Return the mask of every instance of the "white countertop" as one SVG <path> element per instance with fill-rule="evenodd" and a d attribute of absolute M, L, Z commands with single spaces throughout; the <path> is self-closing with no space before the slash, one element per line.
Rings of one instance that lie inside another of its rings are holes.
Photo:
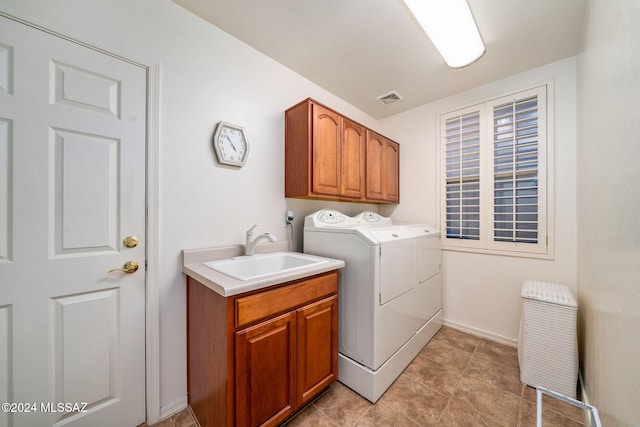
<path fill-rule="evenodd" d="M 226 259 L 243 255 L 245 250 L 243 245 L 228 246 L 199 249 L 183 250 L 183 273 L 197 280 L 222 296 L 227 297 L 250 291 L 257 290 L 271 286 L 339 269 L 345 266 L 344 261 L 335 259 L 306 254 L 306 256 L 325 261 L 317 264 L 312 264 L 307 267 L 288 272 L 275 274 L 250 280 L 239 280 L 216 271 L 204 265 L 203 262 Z M 260 244 L 256 246 L 255 253 L 288 252 L 288 241 L 279 242 Z"/>

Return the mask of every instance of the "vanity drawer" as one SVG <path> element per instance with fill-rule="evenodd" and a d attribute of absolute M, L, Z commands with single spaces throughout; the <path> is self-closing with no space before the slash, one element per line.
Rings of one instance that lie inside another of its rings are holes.
<path fill-rule="evenodd" d="M 337 293 L 338 285 L 338 271 L 329 273 L 269 291 L 259 293 L 244 297 L 237 298 L 235 302 L 235 326 L 239 328 L 254 322 L 288 311 L 293 310 L 306 304 Z"/>

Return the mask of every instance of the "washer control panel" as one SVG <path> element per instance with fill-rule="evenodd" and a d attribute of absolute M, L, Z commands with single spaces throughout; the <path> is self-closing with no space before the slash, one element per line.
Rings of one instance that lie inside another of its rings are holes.
<path fill-rule="evenodd" d="M 305 227 L 334 227 L 338 228 L 355 227 L 374 227 L 393 224 L 391 218 L 384 217 L 375 212 L 367 210 L 362 212 L 355 216 L 348 216 L 336 210 L 330 209 L 322 209 L 305 217 Z"/>
<path fill-rule="evenodd" d="M 337 211 L 333 210 L 322 210 L 318 212 L 317 211 L 316 216 L 317 220 L 323 223 L 330 224 L 338 224 L 344 222 L 346 218 L 343 214 Z"/>
<path fill-rule="evenodd" d="M 358 219 L 365 223 L 376 223 L 385 222 L 382 220 L 389 219 L 382 216 L 375 212 L 366 210 L 362 212 L 353 218 Z"/>

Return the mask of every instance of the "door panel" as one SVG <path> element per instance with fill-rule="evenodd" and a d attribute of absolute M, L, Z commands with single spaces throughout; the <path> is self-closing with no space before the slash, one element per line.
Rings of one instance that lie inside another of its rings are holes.
<path fill-rule="evenodd" d="M 0 264 L 9 261 L 11 257 L 10 251 L 11 247 L 10 240 L 11 234 L 10 230 L 12 225 L 10 203 L 10 178 L 12 175 L 10 157 L 12 150 L 12 133 L 10 120 L 0 118 Z"/>
<path fill-rule="evenodd" d="M 10 363 L 10 357 L 13 340 L 11 334 L 11 305 L 0 306 L 0 380 L 0 402 L 10 402 L 11 392 L 11 385 L 10 380 L 11 376 Z M 9 425 L 9 418 L 8 413 L 0 412 L 0 425 L 4 427 Z"/>
<path fill-rule="evenodd" d="M 342 146 L 341 183 L 341 195 L 361 199 L 364 195 L 364 179 L 365 173 L 364 169 L 365 161 L 365 128 L 350 121 L 343 118 L 342 141 Z"/>
<path fill-rule="evenodd" d="M 110 289 L 79 295 L 52 299 L 54 351 L 54 375 L 57 387 L 54 393 L 56 402 L 86 402 L 90 405 L 100 402 L 105 403 L 118 398 L 118 379 L 122 374 L 116 358 L 119 353 L 119 346 L 117 338 L 117 325 L 119 310 L 119 289 Z M 89 383 L 86 378 L 92 378 Z"/>
<path fill-rule="evenodd" d="M 118 186 L 118 156 L 120 141 L 114 138 L 59 129 L 52 129 L 52 157 L 51 161 L 54 178 L 52 196 L 54 203 L 53 210 L 54 256 L 73 254 L 80 256 L 97 251 L 117 251 L 118 231 L 118 201 L 120 197 Z"/>
<path fill-rule="evenodd" d="M 295 386 L 296 320 L 296 315 L 293 311 L 236 333 L 236 426 L 275 426 L 292 414 L 296 405 Z"/>
<path fill-rule="evenodd" d="M 384 163 L 383 180 L 383 192 L 385 200 L 392 202 L 399 203 L 399 145 L 387 140 L 385 146 L 383 159 Z"/>
<path fill-rule="evenodd" d="M 313 192 L 321 194 L 336 195 L 340 195 L 340 142 L 341 138 L 340 131 L 340 116 L 332 111 L 317 104 L 313 104 L 313 179 L 312 188 Z"/>
<path fill-rule="evenodd" d="M 298 405 L 302 406 L 337 379 L 338 373 L 338 345 L 337 341 L 338 315 L 338 302 L 337 295 L 302 308 L 298 310 L 298 383 Z"/>
<path fill-rule="evenodd" d="M 54 83 L 51 87 L 51 96 L 53 103 L 65 104 L 76 108 L 89 110 L 120 118 L 120 81 L 108 77 L 96 74 L 92 71 L 53 61 L 51 65 Z"/>
<path fill-rule="evenodd" d="M 384 198 L 383 189 L 383 161 L 384 143 L 381 137 L 373 132 L 367 130 L 366 151 L 366 199 L 381 200 Z"/>
<path fill-rule="evenodd" d="M 0 400 L 11 402 L 36 402 L 38 413 L 0 413 L 0 425 L 135 426 L 145 421 L 145 202 L 146 70 L 142 68 L 0 16 Z M 120 271 L 108 272 L 131 260 L 143 266 L 131 275 Z M 58 403 L 79 404 L 83 411 L 52 411 Z M 123 237 L 136 235 L 141 243 L 134 248 L 123 247 Z"/>

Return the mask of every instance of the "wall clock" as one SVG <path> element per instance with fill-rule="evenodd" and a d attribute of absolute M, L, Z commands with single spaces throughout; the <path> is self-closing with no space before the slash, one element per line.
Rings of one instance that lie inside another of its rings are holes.
<path fill-rule="evenodd" d="M 217 125 L 213 139 L 213 143 L 216 156 L 219 163 L 224 164 L 241 167 L 246 163 L 249 151 L 249 142 L 244 128 L 236 125 L 220 121 Z"/>

